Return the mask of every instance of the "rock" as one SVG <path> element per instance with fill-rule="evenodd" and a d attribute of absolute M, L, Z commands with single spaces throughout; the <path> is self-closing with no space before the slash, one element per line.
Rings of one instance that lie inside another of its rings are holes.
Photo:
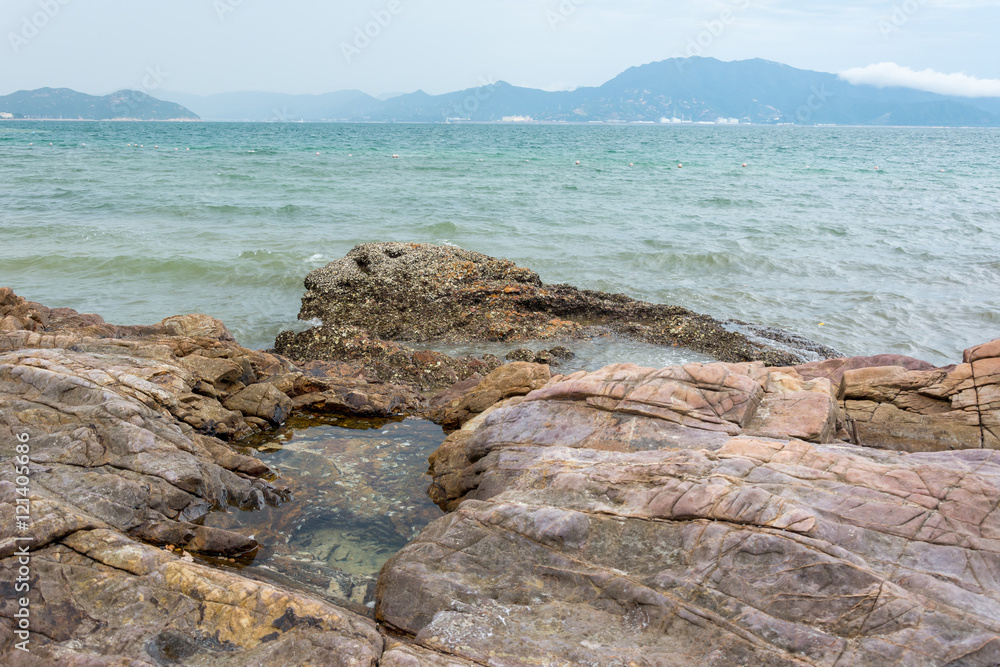
<path fill-rule="evenodd" d="M 319 318 L 331 332 L 354 326 L 373 339 L 404 341 L 520 341 L 587 338 L 610 333 L 651 344 L 679 345 L 731 362 L 761 360 L 772 366 L 787 366 L 806 361 L 793 347 L 803 339 L 785 335 L 780 349 L 769 344 L 759 330 L 752 339 L 711 318 L 677 307 L 639 302 L 623 296 L 581 290 L 565 285 L 544 285 L 537 274 L 512 262 L 453 247 L 410 243 L 373 243 L 356 246 L 347 256 L 309 274 L 299 317 L 304 320 Z M 324 344 L 332 349 L 330 359 L 339 354 L 337 336 L 319 330 L 306 337 L 327 339 L 307 348 L 306 356 L 321 354 Z M 811 354 L 837 356 L 834 351 L 808 342 Z M 289 355 L 292 334 L 283 334 L 278 349 Z"/>
<path fill-rule="evenodd" d="M 543 374 L 509 386 L 521 385 L 521 391 L 499 392 L 496 387 L 533 369 L 520 362 L 500 369 L 461 399 L 457 399 L 434 417 L 449 427 L 463 425 L 462 430 L 452 434 L 430 459 L 434 481 L 429 494 L 443 509 L 452 510 L 465 498 L 475 498 L 481 474 L 479 461 L 500 446 L 548 445 L 597 450 L 636 451 L 674 447 L 717 448 L 731 436 L 743 434 L 786 438 L 797 437 L 818 442 L 835 442 L 843 417 L 827 380 L 804 382 L 780 373 L 771 373 L 761 364 L 693 364 L 656 370 L 628 364 L 614 365 L 593 373 L 579 372 L 569 376 L 557 376 L 522 398 L 512 398 L 541 383 Z"/>
<path fill-rule="evenodd" d="M 683 439 L 697 429 L 683 426 L 680 441 L 659 440 L 659 448 L 636 450 L 627 443 L 628 431 L 583 447 L 576 440 L 577 413 L 552 411 L 546 437 L 511 439 L 485 419 L 477 430 L 457 432 L 480 444 L 473 489 L 451 514 L 430 525 L 386 565 L 379 582 L 377 617 L 390 628 L 412 635 L 425 648 L 488 664 L 772 664 L 988 664 L 1000 654 L 1000 612 L 993 572 L 1000 515 L 993 510 L 1000 487 L 1000 454 L 979 450 L 903 455 L 855 446 L 728 436 L 709 449 Z M 529 397 L 512 411 L 543 402 Z"/>
<path fill-rule="evenodd" d="M 504 399 L 514 396 L 523 396 L 544 386 L 550 378 L 549 366 L 523 362 L 517 362 L 500 367 L 493 371 L 466 394 L 451 401 L 431 414 L 431 419 L 448 429 L 457 429 L 476 415 Z"/>
<path fill-rule="evenodd" d="M 213 358 L 200 355 L 190 355 L 179 360 L 180 365 L 197 377 L 197 382 L 204 383 L 198 387 L 204 392 L 213 394 L 213 398 L 218 398 L 225 395 L 230 387 L 241 380 L 245 373 L 243 366 L 229 359 L 223 358 Z"/>
<path fill-rule="evenodd" d="M 493 356 L 453 358 L 437 352 L 417 350 L 400 344 L 374 338 L 358 327 L 323 327 L 313 328 L 301 333 L 284 332 L 277 337 L 275 347 L 278 352 L 300 363 L 318 360 L 332 362 L 357 362 L 363 367 L 365 377 L 379 382 L 414 385 L 424 392 L 439 390 L 478 374 L 486 374 L 502 364 Z"/>
<path fill-rule="evenodd" d="M 233 336 L 220 320 L 201 314 L 186 315 L 170 317 L 163 320 L 161 324 L 169 330 L 173 335 L 187 337 L 202 337 L 215 339 L 223 341 L 234 341 Z"/>
<path fill-rule="evenodd" d="M 393 642 L 388 646 L 379 663 L 380 667 L 472 667 L 476 664 L 463 659 L 436 653 L 415 645 Z"/>
<path fill-rule="evenodd" d="M 921 360 L 899 355 L 886 354 L 864 357 L 836 358 L 802 364 L 794 368 L 798 375 L 807 380 L 826 378 L 835 384 L 839 383 L 846 371 L 865 368 L 886 367 L 899 367 L 909 370 L 933 370 L 933 365 Z"/>
<path fill-rule="evenodd" d="M 656 370 L 623 365 L 551 379 L 545 387 L 491 406 L 450 436 L 432 457 L 432 498 L 451 514 L 430 525 L 384 567 L 377 592 L 377 615 L 388 627 L 415 636 L 418 645 L 473 661 L 524 664 L 991 664 L 1000 658 L 1000 605 L 992 572 L 1000 562 L 994 542 L 1000 531 L 995 499 L 1000 493 L 1000 454 L 976 446 L 975 433 L 991 434 L 1000 420 L 1000 365 L 990 344 L 966 352 L 964 365 L 937 369 L 903 360 L 870 368 L 858 361 L 770 370 L 758 364 L 699 364 Z M 872 448 L 879 438 L 910 454 Z M 851 432 L 863 447 L 839 441 Z M 841 408 L 860 418 L 853 427 Z"/>
<path fill-rule="evenodd" d="M 528 348 L 519 348 L 508 353 L 505 357 L 506 360 L 511 361 L 531 362 L 536 364 L 547 365 L 551 367 L 559 367 L 561 359 L 562 360 L 575 358 L 575 353 L 563 346 L 558 346 L 548 350 L 541 350 L 536 352 Z"/>
<path fill-rule="evenodd" d="M 293 404 L 292 400 L 273 385 L 268 383 L 258 383 L 250 386 L 229 398 L 224 405 L 228 409 L 247 415 L 251 415 L 275 424 L 281 423 L 290 415 Z"/>
<path fill-rule="evenodd" d="M 331 413 L 368 418 L 392 417 L 407 414 L 416 414 L 423 408 L 424 400 L 414 387 L 375 383 L 348 378 L 327 377 L 321 378 L 312 378 L 302 377 L 294 385 L 292 402 L 294 410 L 305 410 L 318 413 Z"/>
<path fill-rule="evenodd" d="M 963 364 L 942 368 L 909 367 L 901 365 L 861 368 L 843 371 L 838 393 L 848 416 L 855 422 L 856 442 L 867 446 L 904 451 L 932 451 L 973 448 L 999 449 L 1000 443 L 1000 355 L 1000 343 L 995 341 L 965 351 Z"/>
<path fill-rule="evenodd" d="M 747 432 L 761 437 L 793 438 L 814 442 L 828 443 L 836 440 L 843 418 L 833 394 L 830 381 L 825 378 L 808 381 L 802 381 L 785 374 L 773 372 L 768 375 L 767 391 Z"/>
<path fill-rule="evenodd" d="M 224 509 L 230 505 L 254 508 L 277 496 L 265 481 L 244 477 L 248 472 L 267 473 L 267 468 L 251 458 L 239 455 L 218 441 L 196 434 L 189 425 L 186 430 L 175 420 L 183 401 L 160 386 L 141 378 L 153 367 L 163 374 L 180 373 L 179 367 L 152 366 L 144 360 L 88 354 L 63 350 L 25 350 L 0 356 L 0 459 L 14 457 L 17 443 L 12 434 L 26 434 L 31 440 L 31 463 L 39 467 L 31 476 L 34 493 L 48 492 L 51 504 L 67 506 L 62 512 L 90 518 L 91 525 L 109 525 L 125 533 L 143 533 L 144 527 L 172 521 L 187 522 L 201 518 L 211 509 Z M 221 539 L 208 540 L 206 535 L 200 540 L 208 545 Z M 235 538 L 224 538 L 222 542 L 240 541 Z"/>
<path fill-rule="evenodd" d="M 184 560 L 159 549 L 136 543 L 114 532 L 100 529 L 79 531 L 32 553 L 32 654 L 53 664 L 244 665 L 278 666 L 295 665 L 376 665 L 384 643 L 373 622 L 309 597 Z M 17 558 L 0 559 L 0 574 L 7 582 L 16 579 Z M 0 652 L 14 655 L 10 630 L 0 622 Z M 16 608 L 13 594 L 0 600 L 0 616 L 11 618 Z"/>
<path fill-rule="evenodd" d="M 524 362 L 533 363 L 535 358 L 536 353 L 532 350 L 528 348 L 518 348 L 505 355 L 505 360 L 513 362 Z"/>
<path fill-rule="evenodd" d="M 269 511 L 289 498 L 286 486 L 267 481 L 274 474 L 261 460 L 244 454 L 217 437 L 235 439 L 284 420 L 295 404 L 335 410 L 345 415 L 393 415 L 420 411 L 424 404 L 416 389 L 370 382 L 344 365 L 313 363 L 302 373 L 282 356 L 240 348 L 219 321 L 203 316 L 182 316 L 149 326 L 121 326 L 68 309 L 50 309 L 0 289 L 0 536 L 0 574 L 10 594 L 0 600 L 0 663 L 86 666 L 191 665 L 375 665 L 382 656 L 383 642 L 374 623 L 299 590 L 341 588 L 348 604 L 367 614 L 375 581 L 332 568 L 301 567 L 280 585 L 251 580 L 234 568 L 249 565 L 262 543 L 232 519 L 230 508 Z M 16 598 L 12 589 L 25 536 L 30 536 L 32 655 L 14 649 Z M 436 659 L 430 651 L 399 649 L 397 659 Z M 322 493 L 337 497 L 337 508 L 352 501 L 337 485 Z M 367 509 L 394 526 L 393 512 L 382 506 Z M 376 456 L 358 455 L 378 468 L 385 455 L 374 442 Z M 16 459 L 23 437 L 29 442 L 30 462 Z M 30 521 L 26 528 L 19 521 L 25 500 L 30 501 Z M 27 499 L 18 491 L 21 477 L 30 479 Z"/>

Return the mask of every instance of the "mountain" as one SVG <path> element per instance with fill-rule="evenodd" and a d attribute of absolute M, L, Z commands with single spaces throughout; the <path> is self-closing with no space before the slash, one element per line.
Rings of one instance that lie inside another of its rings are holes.
<path fill-rule="evenodd" d="M 652 122 L 669 121 L 716 122 L 719 118 L 759 124 L 792 123 L 802 125 L 1000 126 L 1000 98 L 959 98 L 903 88 L 882 88 L 852 84 L 833 74 L 799 69 L 759 59 L 723 63 L 713 58 L 696 57 L 671 59 L 631 68 L 602 85 L 555 93 L 500 82 L 436 96 L 422 91 L 380 99 L 352 89 L 315 96 L 246 92 L 202 96 L 159 92 L 169 103 L 135 91 L 121 91 L 100 99 L 65 89 L 24 91 L 0 99 L 0 111 L 33 118 L 115 118 L 262 121 L 442 122 L 458 119 L 490 123 L 517 116 L 551 122 Z"/>
<path fill-rule="evenodd" d="M 123 90 L 104 96 L 91 96 L 68 89 L 43 88 L 30 91 L 19 91 L 6 96 L 0 96 L 0 113 L 10 114 L 15 118 L 46 119 L 119 120 L 179 120 L 198 121 L 199 117 L 183 106 L 157 99 L 143 92 L 132 90 Z"/>
<path fill-rule="evenodd" d="M 760 59 L 724 62 L 711 58 L 695 57 L 662 61 L 631 68 L 599 87 L 589 87 L 567 92 L 550 92 L 514 86 L 505 82 L 439 95 L 430 95 L 422 91 L 380 100 L 355 90 L 316 96 L 243 93 L 198 97 L 166 94 L 171 100 L 185 104 L 205 118 L 215 120 L 337 120 L 395 122 L 442 122 L 450 118 L 486 122 L 522 115 L 540 121 L 592 122 L 657 122 L 662 119 L 713 122 L 720 118 L 756 123 L 883 125 L 1000 126 L 1000 98 L 978 99 L 950 97 L 903 88 L 880 88 L 850 84 L 834 74 L 799 69 Z"/>

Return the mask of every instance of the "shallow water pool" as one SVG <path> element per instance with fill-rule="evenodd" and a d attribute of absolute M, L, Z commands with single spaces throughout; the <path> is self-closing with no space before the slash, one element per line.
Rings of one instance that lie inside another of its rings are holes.
<path fill-rule="evenodd" d="M 243 574 L 304 589 L 352 609 L 370 611 L 373 606 L 375 580 L 382 565 L 429 523 L 444 514 L 428 499 L 428 457 L 446 438 L 440 427 L 426 420 L 361 420 L 330 416 L 300 415 L 289 420 L 282 428 L 239 443 L 277 472 L 276 486 L 287 486 L 291 498 L 281 506 L 250 512 L 212 513 L 205 523 L 252 536 L 262 545 L 252 563 L 242 566 Z"/>

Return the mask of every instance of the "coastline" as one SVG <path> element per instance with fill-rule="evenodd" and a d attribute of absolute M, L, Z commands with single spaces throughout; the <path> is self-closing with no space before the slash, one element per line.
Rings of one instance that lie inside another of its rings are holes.
<path fill-rule="evenodd" d="M 353 664 L 379 665 L 585 662 L 794 664 L 846 656 L 856 662 L 989 660 L 1000 651 L 1000 630 L 990 618 L 994 594 L 974 574 L 949 567 L 956 549 L 965 560 L 994 558 L 989 536 L 1000 529 L 993 501 L 1000 491 L 1000 403 L 1000 341 L 969 349 L 959 365 L 942 368 L 901 356 L 827 359 L 774 368 L 753 360 L 645 369 L 628 363 L 560 376 L 556 366 L 521 361 L 497 366 L 415 350 L 381 336 L 414 328 L 405 313 L 416 310 L 428 329 L 413 336 L 441 340 L 483 338 L 474 321 L 520 339 L 562 340 L 582 325 L 544 315 L 539 329 L 517 314 L 517 301 L 539 308 L 539 290 L 550 289 L 568 311 L 578 298 L 612 300 L 632 321 L 616 325 L 636 336 L 655 306 L 543 285 L 528 268 L 444 246 L 366 244 L 308 277 L 302 312 L 326 320 L 295 359 L 238 346 L 223 323 L 205 315 L 176 316 L 149 326 L 120 326 L 68 309 L 49 309 L 0 289 L 0 460 L 29 456 L 30 528 L 14 522 L 18 479 L 6 465 L 0 472 L 0 574 L 12 582 L 17 566 L 16 537 L 30 534 L 32 652 L 68 665 L 105 664 L 116 658 L 220 665 Z M 383 567 L 369 607 L 346 600 L 337 604 L 295 588 L 248 578 L 230 562 L 252 560 L 262 546 L 255 537 L 202 523 L 209 514 L 297 502 L 242 438 L 270 431 L 294 415 L 318 411 L 361 418 L 423 416 L 449 427 L 432 459 L 431 496 L 448 514 L 429 525 Z M 416 300 L 374 319 L 351 319 L 389 284 Z M 0 610 L 3 651 L 18 660 L 12 598 Z M 425 291 L 446 304 L 452 320 L 418 303 Z M 112 623 L 126 608 L 132 624 Z"/>

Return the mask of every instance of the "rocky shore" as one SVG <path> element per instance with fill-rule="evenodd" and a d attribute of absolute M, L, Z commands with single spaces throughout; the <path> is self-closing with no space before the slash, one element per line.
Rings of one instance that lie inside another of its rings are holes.
<path fill-rule="evenodd" d="M 362 332 L 374 339 L 408 342 L 527 341 L 537 340 L 568 341 L 612 335 L 653 344 L 682 346 L 728 362 L 763 361 L 772 366 L 793 365 L 811 358 L 837 357 L 836 351 L 787 332 L 718 321 L 677 306 L 651 304 L 620 295 L 581 290 L 568 285 L 544 285 L 536 273 L 508 261 L 454 247 L 409 243 L 372 243 L 356 246 L 347 256 L 307 275 L 300 316 L 301 320 L 320 320 L 323 324 L 299 335 L 287 333 L 278 338 L 277 350 L 293 358 L 316 358 L 331 353 L 342 357 L 348 350 L 361 359 L 371 358 L 364 346 L 342 342 Z"/>
<path fill-rule="evenodd" d="M 540 283 L 537 275 L 510 263 L 452 248 L 371 243 L 309 276 L 302 316 L 324 321 L 307 332 L 282 334 L 272 352 L 238 346 L 221 321 L 202 315 L 177 316 L 151 326 L 119 326 L 67 309 L 50 309 L 0 288 L 0 662 L 13 665 L 146 666 L 177 665 L 993 665 L 1000 655 L 1000 340 L 969 349 L 959 364 L 943 368 L 893 355 L 843 359 L 816 345 L 807 363 L 800 338 L 763 339 L 682 309 Z M 447 514 L 432 523 L 384 565 L 373 594 L 374 607 L 311 593 L 308 586 L 262 580 L 240 571 L 276 533 L 249 535 L 206 518 L 298 502 L 245 442 L 301 413 L 388 418 L 423 416 L 447 427 L 432 458 L 430 496 Z M 721 361 L 655 369 L 626 364 L 563 375 L 547 364 L 443 355 L 407 347 L 408 342 L 500 340 L 561 343 L 610 333 L 660 344 L 680 344 L 713 354 Z M 18 650 L 18 579 L 28 543 L 31 654 Z"/>

